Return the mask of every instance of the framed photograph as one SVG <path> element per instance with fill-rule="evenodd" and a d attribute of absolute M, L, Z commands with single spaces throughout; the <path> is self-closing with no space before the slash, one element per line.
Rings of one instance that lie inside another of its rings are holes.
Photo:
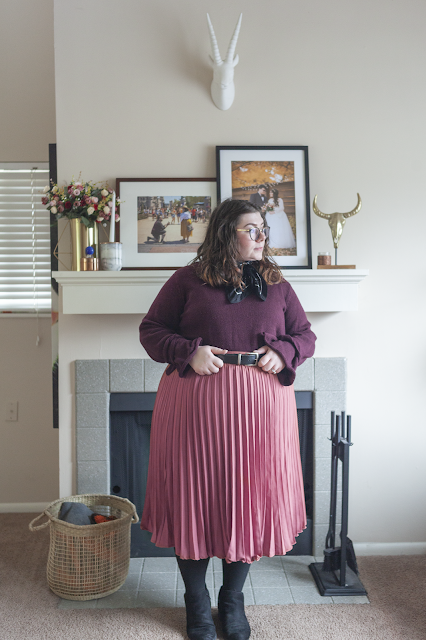
<path fill-rule="evenodd" d="M 197 249 L 203 241 L 210 216 L 216 205 L 216 178 L 139 178 L 118 178 L 116 182 L 117 196 L 120 200 L 120 225 L 116 235 L 122 244 L 123 260 L 123 268 L 157 269 L 166 268 L 172 269 L 187 265 L 196 255 Z"/>
<path fill-rule="evenodd" d="M 216 150 L 217 168 L 217 197 L 219 202 L 229 198 L 249 200 L 258 206 L 265 212 L 266 222 L 270 229 L 269 244 L 276 263 L 286 269 L 312 269 L 308 159 L 308 146 L 240 146 L 236 147 L 218 146 Z"/>

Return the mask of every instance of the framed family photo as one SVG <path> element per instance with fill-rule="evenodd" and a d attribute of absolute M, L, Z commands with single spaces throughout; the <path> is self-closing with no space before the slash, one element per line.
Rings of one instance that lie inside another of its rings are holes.
<path fill-rule="evenodd" d="M 197 249 L 203 241 L 211 213 L 216 205 L 216 178 L 210 178 L 128 178 L 118 178 L 116 182 L 117 196 L 120 200 L 120 220 L 117 238 L 122 244 L 123 268 L 156 269 L 167 268 L 172 269 L 187 265 L 196 255 Z"/>
<path fill-rule="evenodd" d="M 312 269 L 308 159 L 308 146 L 240 146 L 236 147 L 218 146 L 216 150 L 217 170 L 217 198 L 219 203 L 228 198 L 248 200 L 260 207 L 265 214 L 266 224 L 270 227 L 269 246 L 277 264 L 284 268 Z"/>

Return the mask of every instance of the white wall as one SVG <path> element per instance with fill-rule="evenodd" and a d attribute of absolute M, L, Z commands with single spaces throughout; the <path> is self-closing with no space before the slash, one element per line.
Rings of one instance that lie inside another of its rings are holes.
<path fill-rule="evenodd" d="M 60 181 L 82 172 L 84 179 L 101 180 L 122 177 L 202 177 L 215 176 L 215 145 L 309 145 L 311 196 L 318 194 L 320 208 L 328 212 L 353 209 L 358 191 L 364 202 L 361 212 L 347 222 L 339 251 L 339 262 L 370 269 L 370 275 L 361 287 L 359 312 L 310 315 L 318 337 L 317 356 L 347 356 L 349 365 L 349 411 L 354 419 L 351 473 L 350 536 L 357 542 L 425 542 L 426 516 L 424 505 L 426 432 L 422 398 L 425 386 L 426 322 L 424 248 L 425 230 L 423 178 L 426 173 L 424 116 L 426 52 L 424 46 L 425 3 L 414 0 L 339 0 L 284 2 L 277 0 L 193 1 L 149 0 L 55 0 L 57 134 Z M 72 404 L 72 362 L 77 358 L 125 358 L 142 356 L 137 339 L 138 317 L 73 318 L 60 317 L 61 406 L 61 493 L 71 491 L 73 409 Z M 235 74 L 236 100 L 228 112 L 217 111 L 210 98 L 209 42 L 205 14 L 209 10 L 222 52 L 226 49 L 240 11 L 244 18 L 237 49 L 241 59 Z M 313 254 L 333 248 L 327 222 L 312 215 Z M 96 329 L 93 339 L 84 338 L 88 327 Z"/>
<path fill-rule="evenodd" d="M 54 72 L 53 21 L 53 0 L 0 0 L 0 52 L 1 56 L 0 75 L 0 115 L 1 119 L 0 134 L 0 162 L 48 161 L 48 143 L 55 143 L 55 95 Z"/>
<path fill-rule="evenodd" d="M 51 350 L 50 319 L 40 319 L 39 324 L 40 345 L 36 347 L 37 323 L 35 318 L 0 318 L 1 361 L 0 374 L 0 395 L 2 410 L 8 402 L 18 402 L 18 422 L 5 421 L 3 410 L 0 419 L 1 444 L 0 449 L 0 511 L 17 511 L 30 509 L 29 503 L 48 503 L 58 498 L 59 483 L 58 446 L 58 431 L 53 429 L 52 415 Z"/>
<path fill-rule="evenodd" d="M 51 357 L 50 318 L 40 318 L 40 344 L 36 348 L 37 322 L 35 318 L 0 317 L 0 511 L 35 509 L 57 498 L 59 490 L 58 433 L 52 425 Z M 48 145 L 55 142 L 55 106 L 53 28 L 53 0 L 17 0 L 0 0 L 0 162 L 33 162 L 48 161 Z M 11 401 L 19 401 L 18 422 L 7 422 L 4 418 L 4 406 Z"/>

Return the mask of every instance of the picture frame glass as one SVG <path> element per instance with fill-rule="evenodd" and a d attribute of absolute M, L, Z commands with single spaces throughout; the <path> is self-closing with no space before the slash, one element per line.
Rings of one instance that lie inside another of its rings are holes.
<path fill-rule="evenodd" d="M 310 231 L 308 157 L 307 147 L 217 147 L 218 202 L 228 198 L 248 200 L 260 207 L 265 213 L 266 224 L 270 227 L 269 243 L 273 259 L 283 268 L 312 268 L 311 237 Z"/>
<path fill-rule="evenodd" d="M 196 255 L 197 250 L 204 238 L 210 216 L 216 205 L 216 182 L 214 178 L 204 179 L 131 179 L 119 178 L 117 182 L 117 191 L 120 201 L 120 240 L 122 244 L 123 268 L 144 268 L 148 269 L 169 268 L 176 268 L 187 265 Z"/>

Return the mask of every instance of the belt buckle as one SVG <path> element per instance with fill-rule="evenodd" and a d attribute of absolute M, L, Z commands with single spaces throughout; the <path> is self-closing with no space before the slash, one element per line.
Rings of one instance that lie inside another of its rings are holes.
<path fill-rule="evenodd" d="M 254 363 L 252 364 L 248 364 L 245 366 L 257 366 L 259 359 L 259 353 L 249 352 L 243 355 L 252 355 L 256 358 Z"/>

